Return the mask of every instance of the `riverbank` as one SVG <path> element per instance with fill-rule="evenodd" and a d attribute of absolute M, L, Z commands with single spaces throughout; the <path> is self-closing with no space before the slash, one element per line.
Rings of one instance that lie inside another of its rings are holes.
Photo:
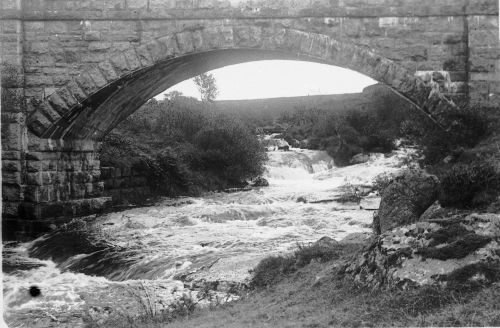
<path fill-rule="evenodd" d="M 146 312 L 132 320 L 123 317 L 101 323 L 91 322 L 97 327 L 173 327 L 177 328 L 190 327 L 271 327 L 275 328 L 290 327 L 379 327 L 465 326 L 500 326 L 500 305 L 498 301 L 500 294 L 500 283 L 495 283 L 487 286 L 469 285 L 450 287 L 429 286 L 406 290 L 393 288 L 385 289 L 373 289 L 354 281 L 351 277 L 343 275 L 339 269 L 366 249 L 367 245 L 347 243 L 330 247 L 329 251 L 334 252 L 333 259 L 322 263 L 319 257 L 313 260 L 307 265 L 291 272 L 281 274 L 279 280 L 264 288 L 260 288 L 244 294 L 238 301 L 205 308 L 187 308 L 185 303 L 180 303 L 174 313 L 151 315 Z"/>
<path fill-rule="evenodd" d="M 372 207 L 354 202 L 340 202 L 336 200 L 344 193 L 345 184 L 358 185 L 369 183 L 375 175 L 387 171 L 393 172 L 399 169 L 407 155 L 402 151 L 387 157 L 381 155 L 373 156 L 369 162 L 346 168 L 335 168 L 327 152 L 293 149 L 287 152 L 278 151 L 269 153 L 265 176 L 270 187 L 257 187 L 247 191 L 206 193 L 199 197 L 166 198 L 149 207 L 134 208 L 79 220 L 44 235 L 32 242 L 4 245 L 4 276 L 4 291 L 5 317 L 10 326 L 73 327 L 85 325 L 95 319 L 100 324 L 115 316 L 136 318 L 143 312 L 143 300 L 150 299 L 155 312 L 163 312 L 181 301 L 187 304 L 197 303 L 197 307 L 223 303 L 244 296 L 248 290 L 249 273 L 264 257 L 287 254 L 294 251 L 298 244 L 307 245 L 325 236 L 341 239 L 353 232 L 369 233 L 373 212 Z M 28 292 L 33 285 L 40 289 L 40 295 L 33 297 Z M 371 198 L 376 204 L 377 196 L 372 194 Z"/>
<path fill-rule="evenodd" d="M 340 260 L 335 260 L 327 263 L 313 263 L 291 274 L 274 286 L 253 293 L 237 302 L 214 309 L 195 312 L 188 317 L 172 323 L 167 327 L 271 327 L 275 328 L 288 327 L 369 327 L 462 326 L 500 326 L 500 306 L 498 302 L 500 295 L 500 283 L 482 288 L 451 289 L 432 287 L 410 290 L 374 290 L 358 284 L 347 278 L 336 275 L 335 266 Z M 148 324 L 147 327 L 163 327 L 163 325 Z"/>

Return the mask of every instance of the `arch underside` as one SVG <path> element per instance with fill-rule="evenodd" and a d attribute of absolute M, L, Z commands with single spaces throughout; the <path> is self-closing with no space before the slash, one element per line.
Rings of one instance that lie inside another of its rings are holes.
<path fill-rule="evenodd" d="M 231 27 L 225 29 L 183 32 L 157 39 L 147 44 L 112 54 L 108 60 L 87 69 L 66 86 L 60 89 L 36 106 L 35 110 L 28 120 L 28 126 L 35 135 L 45 138 L 71 140 L 80 139 L 100 140 L 125 118 L 131 114 L 150 98 L 176 84 L 207 71 L 229 65 L 251 61 L 270 59 L 285 59 L 311 61 L 339 66 L 357 71 L 389 86 L 420 108 L 439 120 L 439 114 L 454 105 L 432 85 L 427 84 L 396 63 L 380 56 L 368 49 L 335 40 L 325 35 L 288 29 L 275 29 L 256 39 L 249 34 L 255 27 L 249 26 L 247 36 L 242 38 L 241 27 L 238 33 Z"/>

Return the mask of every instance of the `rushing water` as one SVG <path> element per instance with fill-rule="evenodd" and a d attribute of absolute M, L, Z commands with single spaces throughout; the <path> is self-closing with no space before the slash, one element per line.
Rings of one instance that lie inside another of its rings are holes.
<path fill-rule="evenodd" d="M 151 295 L 154 308 L 160 309 L 187 292 L 196 298 L 204 286 L 211 286 L 217 295 L 229 300 L 235 297 L 231 293 L 232 288 L 244 286 L 250 275 L 249 271 L 265 256 L 293 251 L 299 243 L 310 243 L 326 235 L 338 240 L 353 232 L 369 231 L 373 211 L 362 209 L 356 204 L 343 204 L 333 201 L 340 193 L 339 187 L 348 183 L 361 185 L 370 184 L 374 176 L 382 172 L 397 170 L 405 152 L 398 152 L 391 157 L 373 156 L 369 162 L 344 168 L 336 168 L 332 160 L 325 152 L 319 151 L 292 149 L 291 151 L 270 151 L 266 176 L 271 186 L 232 193 L 213 193 L 200 197 L 166 199 L 154 206 L 133 209 L 109 214 L 90 220 L 76 222 L 28 243 L 3 245 L 4 267 L 3 285 L 5 318 L 11 326 L 32 326 L 34 320 L 42 326 L 80 325 L 84 316 L 106 315 L 110 312 L 132 314 L 141 310 L 136 301 L 140 293 Z M 42 294 L 34 298 L 29 294 L 30 286 L 37 286 Z"/>

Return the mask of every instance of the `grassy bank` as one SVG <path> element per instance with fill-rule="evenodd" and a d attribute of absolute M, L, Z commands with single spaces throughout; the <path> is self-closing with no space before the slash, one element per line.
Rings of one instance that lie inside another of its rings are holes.
<path fill-rule="evenodd" d="M 408 290 L 374 290 L 361 285 L 350 278 L 341 274 L 339 268 L 345 263 L 352 260 L 364 247 L 358 245 L 321 246 L 303 247 L 288 258 L 271 258 L 271 262 L 279 265 L 265 265 L 255 269 L 262 275 L 254 285 L 254 289 L 243 296 L 239 301 L 204 309 L 197 309 L 184 299 L 174 306 L 171 313 L 153 315 L 147 311 L 139 318 L 109 322 L 94 326 L 99 327 L 121 326 L 126 327 L 280 327 L 374 327 L 399 326 L 500 326 L 500 284 L 494 284 L 486 287 L 477 285 L 463 285 L 447 288 L 436 286 L 430 286 Z M 266 279 L 261 278 L 267 272 Z"/>

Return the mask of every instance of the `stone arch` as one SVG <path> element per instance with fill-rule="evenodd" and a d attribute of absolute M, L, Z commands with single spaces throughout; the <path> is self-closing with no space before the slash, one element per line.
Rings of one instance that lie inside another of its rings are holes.
<path fill-rule="evenodd" d="M 314 61 L 335 65 L 355 70 L 389 86 L 420 108 L 439 121 L 439 114 L 456 105 L 439 92 L 439 87 L 415 77 L 413 72 L 377 54 L 372 50 L 334 39 L 323 34 L 281 27 L 266 27 L 254 25 L 222 26 L 199 28 L 166 35 L 155 39 L 147 43 L 112 53 L 107 60 L 89 67 L 70 82 L 39 103 L 30 105 L 36 107 L 28 121 L 28 127 L 32 133 L 42 138 L 53 139 L 90 139 L 99 140 L 123 119 L 142 105 L 147 99 L 177 83 L 211 69 L 247 61 L 276 58 Z"/>

